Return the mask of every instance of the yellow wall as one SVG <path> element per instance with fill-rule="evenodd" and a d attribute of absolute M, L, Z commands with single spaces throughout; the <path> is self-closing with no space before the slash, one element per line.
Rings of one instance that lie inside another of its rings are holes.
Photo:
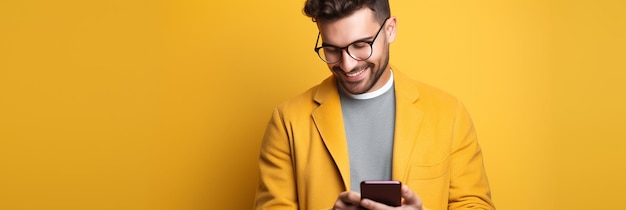
<path fill-rule="evenodd" d="M 312 51 L 317 29 L 301 12 L 302 1 L 149 1 L 145 0 L 77 1 L 17 1 L 1 0 L 0 5 L 0 209 L 250 209 L 257 180 L 256 157 L 264 127 L 274 106 L 322 80 L 329 72 Z M 624 1 L 580 1 L 544 0 L 408 1 L 392 0 L 392 11 L 398 18 L 399 29 L 397 40 L 392 46 L 392 63 L 400 70 L 454 94 L 465 102 L 473 116 L 485 154 L 494 200 L 500 209 L 619 209 L 625 188 L 626 119 L 626 18 Z"/>

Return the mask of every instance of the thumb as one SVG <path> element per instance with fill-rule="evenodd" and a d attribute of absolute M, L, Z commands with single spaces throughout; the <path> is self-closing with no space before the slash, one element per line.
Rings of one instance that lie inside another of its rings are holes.
<path fill-rule="evenodd" d="M 415 206 L 420 207 L 418 208 L 423 209 L 422 202 L 420 198 L 414 193 L 410 190 L 408 186 L 404 185 L 403 185 L 401 189 L 402 196 L 404 199 L 403 205 Z"/>

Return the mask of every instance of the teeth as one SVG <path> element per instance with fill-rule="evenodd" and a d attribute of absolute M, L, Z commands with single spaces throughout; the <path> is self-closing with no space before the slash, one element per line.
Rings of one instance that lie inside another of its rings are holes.
<path fill-rule="evenodd" d="M 363 69 L 359 71 L 354 73 L 347 73 L 346 75 L 350 77 L 352 77 L 356 76 L 360 74 L 364 71 L 366 70 L 364 69 Z"/>

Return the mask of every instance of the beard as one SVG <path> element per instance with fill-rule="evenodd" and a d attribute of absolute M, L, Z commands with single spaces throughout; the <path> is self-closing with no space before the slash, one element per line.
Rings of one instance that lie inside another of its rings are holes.
<path fill-rule="evenodd" d="M 355 73 L 368 68 L 370 72 L 364 72 L 369 74 L 371 76 L 363 81 L 353 82 L 345 81 L 343 75 L 344 77 L 346 73 L 337 65 L 332 67 L 333 72 L 341 89 L 347 93 L 356 95 L 365 93 L 370 91 L 379 81 L 388 65 L 389 57 L 388 51 L 382 61 L 381 66 L 378 66 L 371 62 L 367 62 L 352 69 L 347 73 Z"/>

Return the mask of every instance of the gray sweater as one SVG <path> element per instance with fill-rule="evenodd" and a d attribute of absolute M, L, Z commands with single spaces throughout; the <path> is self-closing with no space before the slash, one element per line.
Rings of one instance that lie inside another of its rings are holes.
<path fill-rule="evenodd" d="M 352 191 L 360 192 L 360 182 L 364 180 L 391 180 L 391 168 L 395 121 L 395 93 L 393 87 L 393 79 L 390 79 L 388 89 L 381 94 L 369 99 L 357 99 L 341 92 L 341 105 L 345 127 L 345 131 L 348 143 L 351 180 L 350 186 Z"/>

